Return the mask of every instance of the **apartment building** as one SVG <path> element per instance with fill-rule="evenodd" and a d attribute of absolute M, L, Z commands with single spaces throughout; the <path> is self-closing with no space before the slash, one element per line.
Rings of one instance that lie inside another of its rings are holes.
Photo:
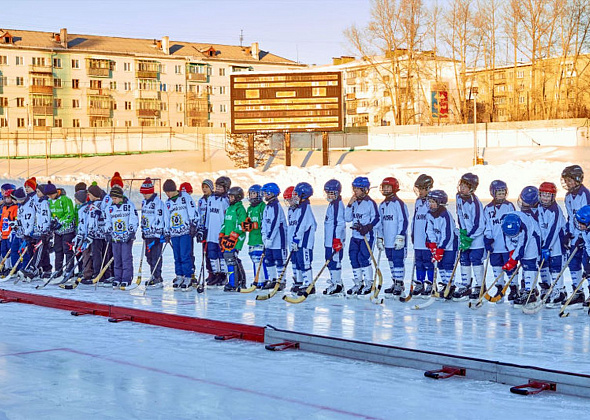
<path fill-rule="evenodd" d="M 91 35 L 71 34 L 65 28 L 56 33 L 6 29 L 0 29 L 0 126 L 13 130 L 29 129 L 42 130 L 52 127 L 180 127 L 184 126 L 225 128 L 230 126 L 229 75 L 241 71 L 277 71 L 307 67 L 293 61 L 262 50 L 256 42 L 248 46 L 239 46 L 173 41 L 167 36 L 157 39 L 141 39 Z"/>

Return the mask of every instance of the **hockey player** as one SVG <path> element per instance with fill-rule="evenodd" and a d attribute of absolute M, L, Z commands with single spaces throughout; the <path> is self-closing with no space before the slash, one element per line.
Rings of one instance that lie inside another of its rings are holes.
<path fill-rule="evenodd" d="M 451 278 L 457 252 L 457 238 L 455 232 L 455 223 L 450 213 L 446 208 L 448 201 L 448 196 L 443 190 L 432 190 L 428 192 L 428 198 L 430 210 L 427 216 L 426 237 L 426 245 L 431 253 L 432 262 L 437 263 L 437 268 L 441 282 L 440 284 L 439 295 L 443 297 L 445 289 Z M 447 297 L 450 298 L 455 286 L 450 285 L 450 292 Z"/>
<path fill-rule="evenodd" d="M 110 195 L 112 202 L 106 210 L 106 230 L 107 240 L 111 239 L 114 262 L 114 279 L 112 283 L 113 288 L 124 288 L 129 286 L 133 280 L 133 261 L 132 248 L 139 225 L 139 220 L 135 205 L 124 196 L 122 187 L 115 186 L 111 188 Z"/>
<path fill-rule="evenodd" d="M 240 287 L 245 287 L 245 273 L 241 261 L 238 256 L 239 251 L 241 251 L 246 235 L 241 227 L 247 216 L 246 211 L 243 205 L 244 193 L 242 188 L 234 186 L 228 190 L 229 207 L 225 210 L 224 221 L 220 233 L 220 247 L 223 254 L 223 260 L 222 269 L 227 276 L 227 282 L 224 286 L 224 291 L 228 292 L 235 291 Z"/>
<path fill-rule="evenodd" d="M 30 258 L 35 258 L 27 270 L 22 271 L 25 276 L 31 279 L 36 277 L 47 278 L 51 277 L 51 271 L 52 267 L 49 260 L 49 246 L 51 231 L 51 225 L 50 210 L 48 202 L 48 198 L 44 193 L 46 185 L 41 184 L 37 184 L 36 195 L 36 199 L 34 202 L 35 209 L 34 224 L 32 235 L 33 240 L 28 242 L 36 242 L 41 241 L 41 243 L 37 248 L 33 247 L 29 247 L 29 254 Z"/>
<path fill-rule="evenodd" d="M 24 251 L 27 246 L 32 247 L 33 245 L 25 240 L 25 237 L 30 237 L 33 228 L 34 220 L 34 207 L 29 196 L 27 196 L 23 188 L 19 188 L 13 191 L 12 196 L 18 207 L 17 211 L 16 222 L 14 229 L 15 238 L 12 242 L 11 253 L 11 263 L 13 268 L 18 262 L 20 255 Z M 28 252 L 25 252 L 20 266 L 22 268 L 26 267 L 29 261 L 29 256 Z"/>
<path fill-rule="evenodd" d="M 91 203 L 88 199 L 88 194 L 85 189 L 81 189 L 75 192 L 74 196 L 77 209 L 77 219 L 78 221 L 73 246 L 75 252 L 81 251 L 82 253 L 78 260 L 79 261 L 78 268 L 80 273 L 78 275 L 87 283 L 91 282 L 93 272 L 91 248 L 92 240 L 89 235 L 88 229 L 89 217 L 89 212 L 91 208 Z"/>
<path fill-rule="evenodd" d="M 453 300 L 458 301 L 470 299 L 475 300 L 479 298 L 481 287 L 485 287 L 483 283 L 484 273 L 484 232 L 485 226 L 483 206 L 475 194 L 479 181 L 478 175 L 467 173 L 461 177 L 458 186 L 458 192 L 456 198 L 456 211 L 460 234 L 459 241 L 461 272 L 461 283 L 454 291 Z M 472 268 L 475 286 L 471 287 L 472 275 Z"/>
<path fill-rule="evenodd" d="M 227 194 L 231 186 L 231 179 L 225 176 L 221 176 L 215 182 L 215 194 L 209 198 L 208 203 L 206 223 L 207 237 L 207 256 L 211 262 L 213 274 L 213 279 L 206 284 L 211 285 L 224 286 L 226 279 L 225 270 L 222 269 L 224 263 L 223 254 L 219 243 L 221 230 L 224 222 L 225 212 L 229 205 L 229 200 Z"/>
<path fill-rule="evenodd" d="M 537 273 L 540 245 L 541 241 L 539 228 L 533 217 L 521 211 L 518 211 L 506 214 L 502 221 L 502 229 L 505 235 L 509 238 L 507 247 L 511 248 L 510 257 L 507 263 L 502 267 L 504 271 L 508 272 L 516 269 L 519 260 L 523 268 L 524 290 L 514 301 L 514 307 L 522 307 L 526 302 L 533 303 L 537 301 L 538 297 L 538 289 L 532 290 L 532 284 Z"/>
<path fill-rule="evenodd" d="M 193 227 L 191 231 L 191 237 L 193 238 L 197 236 L 198 230 L 198 222 L 199 218 L 198 211 L 199 213 L 198 207 L 194 201 L 192 197 L 193 189 L 192 185 L 188 182 L 184 182 L 180 184 L 179 191 L 186 196 L 187 199 L 193 201 L 197 210 L 197 222 L 196 227 Z M 191 240 L 191 256 L 192 264 L 191 285 L 196 284 L 197 280 L 195 276 L 195 262 L 194 245 L 194 241 Z"/>
<path fill-rule="evenodd" d="M 352 236 L 349 248 L 349 257 L 353 268 L 354 282 L 354 286 L 346 292 L 349 295 L 366 295 L 370 293 L 373 282 L 373 270 L 371 265 L 370 256 L 374 242 L 375 234 L 372 229 L 379 223 L 380 219 L 379 212 L 376 204 L 369 196 L 370 182 L 368 178 L 364 177 L 357 177 L 352 181 L 353 194 L 345 210 L 345 220 L 352 223 L 351 229 L 353 230 Z"/>
<path fill-rule="evenodd" d="M 328 204 L 325 217 L 324 226 L 324 237 L 325 259 L 331 259 L 328 265 L 330 276 L 328 287 L 322 294 L 329 295 L 335 295 L 343 292 L 343 285 L 341 276 L 343 249 L 346 237 L 346 232 L 345 209 L 342 201 L 341 194 L 342 187 L 340 182 L 334 178 L 325 183 L 324 190 Z"/>
<path fill-rule="evenodd" d="M 381 251 L 385 250 L 385 253 L 388 260 L 392 279 L 392 286 L 383 292 L 387 295 L 400 296 L 404 290 L 405 266 L 405 259 L 407 251 L 406 246 L 406 242 L 409 220 L 408 210 L 406 204 L 395 195 L 399 190 L 399 183 L 397 179 L 393 177 L 385 177 L 381 183 L 380 190 L 385 199 L 379 206 L 380 223 L 376 226 L 377 246 Z"/>
<path fill-rule="evenodd" d="M 86 227 L 87 237 L 91 240 L 92 270 L 92 274 L 91 278 L 85 278 L 80 282 L 83 284 L 92 284 L 93 279 L 97 277 L 102 269 L 104 264 L 108 262 L 112 253 L 110 241 L 108 244 L 105 237 L 106 223 L 106 215 L 103 207 L 105 192 L 94 182 L 88 189 L 88 196 L 89 204 Z M 112 275 L 109 274 L 113 271 L 109 267 L 100 280 L 99 286 L 112 286 Z"/>
<path fill-rule="evenodd" d="M 575 223 L 575 213 L 584 206 L 590 204 L 590 191 L 583 185 L 584 175 L 582 168 L 578 165 L 572 165 L 565 168 L 561 173 L 563 187 L 567 190 L 565 198 L 565 204 L 567 215 L 566 234 L 564 238 L 564 247 L 572 252 L 574 246 L 579 246 L 583 241 L 580 236 L 580 232 Z M 572 278 L 572 288 L 576 289 L 582 275 L 582 252 L 577 252 L 570 262 L 568 267 Z M 570 303 L 569 305 L 578 303 L 585 300 L 585 296 L 581 287 Z"/>
<path fill-rule="evenodd" d="M 242 230 L 248 233 L 248 237 L 249 255 L 253 265 L 253 272 L 255 277 L 258 275 L 258 282 L 252 284 L 260 289 L 268 279 L 268 273 L 264 261 L 262 264 L 262 273 L 257 273 L 258 268 L 264 252 L 264 247 L 262 239 L 261 228 L 264 210 L 266 206 L 262 199 L 262 186 L 255 184 L 249 188 L 248 193 L 249 206 L 247 210 L 247 218 L 242 224 Z"/>
<path fill-rule="evenodd" d="M 541 235 L 541 259 L 543 262 L 543 266 L 541 270 L 540 287 L 541 292 L 540 299 L 544 298 L 551 285 L 556 279 L 563 266 L 563 252 L 561 243 L 565 234 L 565 228 L 566 220 L 560 207 L 555 201 L 555 197 L 557 192 L 557 188 L 555 184 L 551 182 L 543 182 L 539 188 L 539 201 L 541 205 L 538 209 L 538 218 Z M 565 299 L 566 296 L 564 283 L 561 277 L 559 283 L 555 285 L 552 293 L 551 300 L 547 302 L 549 306 L 560 306 Z"/>
<path fill-rule="evenodd" d="M 430 208 L 427 196 L 429 192 L 433 187 L 433 177 L 422 173 L 416 180 L 414 184 L 414 191 L 417 196 L 412 222 L 411 237 L 414 249 L 416 276 L 412 296 L 430 297 L 432 290 L 433 274 L 433 265 L 431 259 L 431 252 L 426 246 L 426 221 Z"/>
<path fill-rule="evenodd" d="M 312 211 L 311 205 L 309 200 L 313 194 L 313 188 L 308 182 L 300 182 L 295 187 L 293 193 L 293 198 L 298 207 L 299 215 L 291 241 L 291 249 L 293 253 L 294 264 L 297 269 L 297 274 L 301 280 L 302 286 L 298 288 L 297 293 L 302 296 L 313 281 L 311 266 L 313 259 L 313 248 L 315 240 L 315 234 L 317 227 L 317 223 Z M 311 289 L 310 294 L 315 294 L 315 286 Z"/>
<path fill-rule="evenodd" d="M 2 260 L 9 252 L 13 253 L 13 242 L 18 243 L 15 254 L 17 254 L 16 258 L 18 259 L 18 249 L 20 246 L 21 241 L 15 238 L 14 228 L 16 224 L 16 219 L 18 210 L 18 206 L 12 197 L 14 190 L 7 189 L 7 190 L 3 192 L 3 204 L 0 217 L 1 217 L 1 235 L 0 252 Z M 14 257 L 10 260 L 6 260 L 2 274 L 5 275 L 9 272 L 9 268 L 13 266 L 11 263 Z"/>
<path fill-rule="evenodd" d="M 485 230 L 484 233 L 484 242 L 485 248 L 490 256 L 490 262 L 495 278 L 499 278 L 496 284 L 496 291 L 495 296 L 501 294 L 504 286 L 504 279 L 502 267 L 510 259 L 505 237 L 502 231 L 501 224 L 502 217 L 507 214 L 516 210 L 513 204 L 507 200 L 508 191 L 507 184 L 501 180 L 493 180 L 490 185 L 490 194 L 493 200 L 484 207 Z M 516 290 L 510 294 L 513 300 L 517 295 Z M 512 274 L 508 273 L 509 277 Z"/>
<path fill-rule="evenodd" d="M 291 244 L 293 240 L 295 231 L 300 215 L 300 210 L 294 196 L 294 186 L 288 186 L 283 193 L 284 203 L 287 209 L 287 213 L 286 217 L 287 223 L 287 232 L 286 243 Z M 291 290 L 292 293 L 297 293 L 299 289 L 303 285 L 301 273 L 298 272 L 299 265 L 295 264 L 294 253 L 291 259 L 291 265 L 293 280 L 293 284 Z M 284 289 L 286 282 L 286 278 L 282 283 L 280 287 Z"/>
<path fill-rule="evenodd" d="M 146 286 L 154 288 L 163 286 L 162 271 L 162 262 L 161 258 L 163 243 L 170 234 L 170 215 L 167 207 L 158 196 L 155 192 L 154 184 L 150 177 L 145 179 L 140 188 L 140 192 L 144 198 L 142 202 L 141 213 L 141 226 L 145 257 L 150 267 L 150 279 Z"/>
<path fill-rule="evenodd" d="M 191 282 L 191 276 L 193 272 L 193 262 L 191 256 L 191 243 L 192 241 L 191 232 L 196 231 L 196 227 L 198 220 L 196 206 L 193 201 L 188 199 L 186 195 L 179 192 L 174 181 L 168 178 L 163 185 L 163 189 L 168 198 L 166 205 L 170 218 L 169 230 L 170 241 L 173 249 L 176 277 L 173 282 L 173 289 L 177 290 L 190 288 Z"/>
<path fill-rule="evenodd" d="M 574 224 L 575 222 L 576 227 L 580 232 L 580 238 L 583 239 L 575 244 L 578 249 L 578 253 L 582 253 L 583 271 L 583 278 L 590 282 L 590 205 L 585 205 L 576 212 Z"/>
<path fill-rule="evenodd" d="M 279 275 L 283 273 L 287 256 L 286 246 L 287 224 L 283 210 L 278 199 L 280 192 L 279 186 L 275 183 L 271 182 L 263 185 L 262 191 L 266 206 L 263 212 L 263 217 L 261 229 L 262 238 L 265 249 L 265 255 L 264 260 L 268 270 L 270 281 L 263 286 L 263 289 L 270 289 L 275 287 Z M 283 286 L 284 288 L 284 281 L 282 281 Z"/>
<path fill-rule="evenodd" d="M 72 246 L 75 235 L 77 217 L 72 200 L 65 195 L 61 194 L 53 184 L 46 184 L 45 192 L 49 199 L 48 201 L 51 212 L 52 224 L 58 229 L 54 229 L 54 251 L 55 255 L 54 264 L 54 277 L 60 277 L 63 275 L 64 255 L 66 260 L 66 265 L 74 256 L 74 251 Z"/>
<path fill-rule="evenodd" d="M 202 249 L 202 263 L 205 263 L 208 276 L 205 282 L 208 284 L 213 281 L 214 275 L 212 268 L 211 262 L 206 254 L 207 234 L 207 212 L 208 202 L 213 193 L 214 186 L 213 181 L 209 179 L 205 179 L 201 185 L 203 195 L 199 199 L 197 205 L 198 219 L 196 239 L 198 243 L 201 243 Z"/>

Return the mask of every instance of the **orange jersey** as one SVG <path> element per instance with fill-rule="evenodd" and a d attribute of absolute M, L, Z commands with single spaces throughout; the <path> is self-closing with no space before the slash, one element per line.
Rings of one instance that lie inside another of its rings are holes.
<path fill-rule="evenodd" d="M 12 204 L 8 205 L 5 204 L 2 208 L 1 216 L 2 226 L 2 240 L 8 239 L 12 231 L 11 222 L 16 220 L 17 213 L 18 207 L 16 204 Z"/>

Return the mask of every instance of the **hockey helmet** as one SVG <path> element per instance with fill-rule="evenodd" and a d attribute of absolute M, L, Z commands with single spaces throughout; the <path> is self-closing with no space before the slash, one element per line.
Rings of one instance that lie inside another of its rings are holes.
<path fill-rule="evenodd" d="M 400 190 L 399 185 L 399 181 L 394 177 L 388 177 L 384 178 L 380 186 L 380 191 L 383 195 L 387 197 L 388 196 L 396 193 Z M 392 187 L 390 191 L 384 192 L 384 186 L 388 186 Z"/>
<path fill-rule="evenodd" d="M 414 187 L 420 189 L 425 189 L 429 190 L 432 189 L 434 182 L 433 178 L 430 176 L 425 174 L 421 174 L 416 180 L 414 184 Z"/>
<path fill-rule="evenodd" d="M 524 211 L 532 208 L 536 208 L 539 203 L 539 191 L 536 187 L 532 186 L 527 186 L 522 190 L 517 203 L 520 209 Z"/>
<path fill-rule="evenodd" d="M 215 187 L 220 186 L 224 188 L 224 193 L 228 192 L 231 186 L 231 180 L 229 177 L 225 176 L 220 176 L 222 177 L 217 178 L 215 182 Z"/>
<path fill-rule="evenodd" d="M 428 192 L 427 198 L 436 202 L 438 206 L 445 206 L 448 202 L 448 195 L 442 190 L 432 190 Z"/>
<path fill-rule="evenodd" d="M 280 189 L 279 187 L 276 183 L 272 182 L 271 183 L 267 183 L 262 186 L 262 192 L 267 199 L 274 197 L 277 197 L 280 193 Z"/>
<path fill-rule="evenodd" d="M 506 182 L 505 182 L 501 180 L 495 180 L 491 182 L 490 187 L 490 194 L 494 200 L 496 197 L 496 193 L 499 191 L 503 190 L 507 193 L 505 194 L 508 195 L 508 190 Z"/>
<path fill-rule="evenodd" d="M 470 173 L 465 173 L 461 178 L 459 182 L 459 186 L 462 184 L 466 184 L 469 188 L 471 193 L 475 192 L 479 184 L 479 178 L 476 174 Z"/>
<path fill-rule="evenodd" d="M 584 173 L 582 168 L 578 165 L 573 165 L 566 167 L 562 172 L 561 177 L 564 178 L 570 178 L 577 182 L 578 183 L 582 183 L 584 178 Z"/>
<path fill-rule="evenodd" d="M 332 179 L 328 181 L 327 181 L 324 186 L 324 191 L 327 192 L 335 192 L 339 194 L 341 193 L 342 187 L 341 183 L 337 180 L 336 179 Z"/>
<path fill-rule="evenodd" d="M 370 187 L 370 182 L 368 178 L 360 176 L 355 178 L 352 183 L 352 187 L 355 188 L 359 188 L 365 191 L 367 193 Z"/>
<path fill-rule="evenodd" d="M 510 213 L 505 215 L 502 219 L 502 223 L 501 227 L 504 234 L 509 237 L 513 237 L 517 235 L 520 231 L 521 226 L 522 222 L 520 218 L 516 213 Z"/>
<path fill-rule="evenodd" d="M 230 198 L 230 202 L 234 203 L 237 202 L 242 201 L 244 198 L 244 192 L 242 188 L 238 186 L 234 186 L 236 187 L 231 187 L 228 191 L 228 197 Z M 232 202 L 232 198 L 233 196 L 233 200 Z"/>
<path fill-rule="evenodd" d="M 545 207 L 549 207 L 551 205 L 555 202 L 555 197 L 557 193 L 557 188 L 555 184 L 551 182 L 543 182 L 539 188 L 539 200 L 541 205 Z"/>
<path fill-rule="evenodd" d="M 283 194 L 283 198 L 286 200 L 291 200 L 293 197 L 293 193 L 295 188 L 294 186 L 290 186 L 285 190 Z"/>
<path fill-rule="evenodd" d="M 575 217 L 576 227 L 581 230 L 586 230 L 590 224 L 590 205 L 586 205 L 582 207 L 576 212 Z M 584 226 L 579 226 L 582 225 Z"/>
<path fill-rule="evenodd" d="M 248 190 L 248 198 L 251 205 L 256 205 L 260 203 L 262 199 L 262 186 L 258 184 L 253 184 Z"/>
<path fill-rule="evenodd" d="M 313 194 L 313 189 L 311 185 L 309 183 L 305 182 L 301 182 L 296 185 L 294 189 L 294 193 L 302 200 L 309 199 Z"/>

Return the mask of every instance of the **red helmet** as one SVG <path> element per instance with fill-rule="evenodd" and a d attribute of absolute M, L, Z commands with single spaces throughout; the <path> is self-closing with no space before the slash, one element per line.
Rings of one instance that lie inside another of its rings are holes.
<path fill-rule="evenodd" d="M 399 183 L 397 179 L 393 177 L 387 177 L 385 178 L 384 178 L 381 184 L 381 190 L 384 185 L 388 185 L 392 187 L 392 191 L 393 193 L 397 193 L 400 189 L 399 187 Z"/>
<path fill-rule="evenodd" d="M 6 197 L 11 197 L 14 191 L 13 189 L 8 189 L 4 191 L 3 192 L 3 196 Z"/>
<path fill-rule="evenodd" d="M 183 191 L 189 194 L 189 195 L 193 193 L 193 189 L 191 184 L 189 182 L 185 182 L 180 185 L 180 191 Z"/>
<path fill-rule="evenodd" d="M 290 186 L 285 190 L 283 194 L 283 198 L 287 200 L 293 198 L 293 192 L 295 187 L 294 186 Z"/>
<path fill-rule="evenodd" d="M 557 188 L 555 184 L 551 182 L 544 182 L 540 185 L 539 190 L 539 192 L 544 192 L 548 193 L 557 194 Z"/>

